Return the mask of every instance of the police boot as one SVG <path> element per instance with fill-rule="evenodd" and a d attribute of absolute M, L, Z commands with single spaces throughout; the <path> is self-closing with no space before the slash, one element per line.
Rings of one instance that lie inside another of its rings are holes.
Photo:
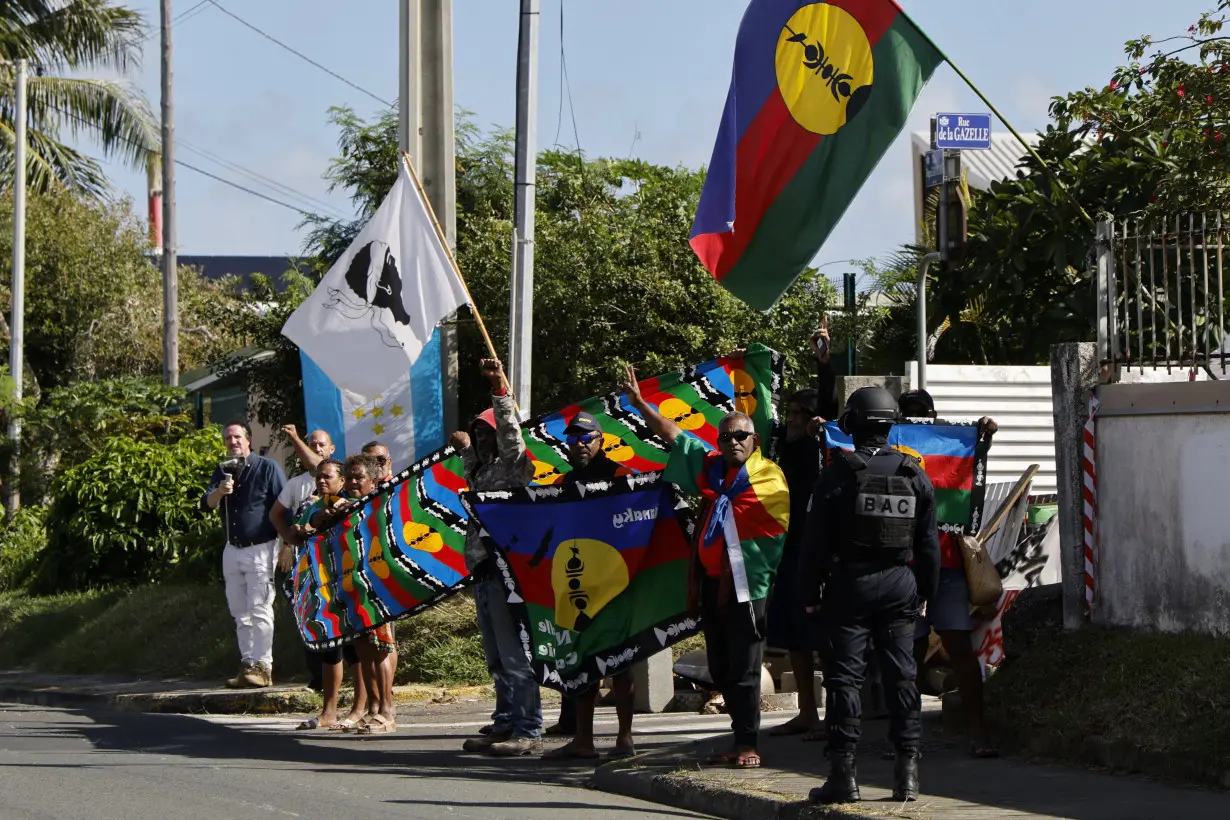
<path fill-rule="evenodd" d="M 856 802 L 860 801 L 860 792 L 856 781 L 857 775 L 854 752 L 831 752 L 830 774 L 823 786 L 812 789 L 809 795 L 809 801 L 813 803 L 826 804 Z"/>
<path fill-rule="evenodd" d="M 893 800 L 897 802 L 911 802 L 917 800 L 919 791 L 918 754 L 915 750 L 897 753 L 895 765 L 894 778 Z"/>

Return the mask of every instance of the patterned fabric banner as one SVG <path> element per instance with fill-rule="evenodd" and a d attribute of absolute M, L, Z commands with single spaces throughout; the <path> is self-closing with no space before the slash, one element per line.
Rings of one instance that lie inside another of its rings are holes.
<path fill-rule="evenodd" d="M 699 617 L 687 615 L 690 514 L 681 497 L 654 472 L 585 485 L 565 485 L 463 495 L 482 527 L 483 536 L 504 578 L 508 604 L 539 682 L 565 693 L 579 692 L 698 631 Z"/>
<path fill-rule="evenodd" d="M 464 565 L 464 538 L 470 517 L 459 495 L 467 487 L 461 458 L 447 446 L 399 473 L 390 484 L 363 500 L 361 507 L 329 531 L 313 538 L 302 550 L 287 586 L 301 635 L 309 649 L 321 649 L 345 643 L 365 631 L 423 610 L 464 587 L 469 582 Z M 775 351 L 760 345 L 751 345 L 743 358 L 721 358 L 640 382 L 642 394 L 649 403 L 710 449 L 716 446 L 717 426 L 724 414 L 736 409 L 751 416 L 762 441 L 769 442 L 775 419 L 775 407 L 782 380 L 783 359 Z M 534 486 L 556 485 L 568 470 L 564 427 L 579 410 L 593 414 L 603 429 L 605 454 L 631 474 L 661 470 L 670 452 L 619 393 L 591 399 L 523 423 L 524 441 L 536 464 Z"/>
<path fill-rule="evenodd" d="M 894 425 L 889 436 L 889 446 L 918 458 L 935 488 L 937 519 L 941 533 L 952 535 L 976 535 L 982 523 L 986 484 L 987 442 L 978 440 L 978 422 L 929 421 L 912 419 Z M 836 421 L 826 424 L 826 447 L 853 450 L 852 438 L 839 430 Z"/>

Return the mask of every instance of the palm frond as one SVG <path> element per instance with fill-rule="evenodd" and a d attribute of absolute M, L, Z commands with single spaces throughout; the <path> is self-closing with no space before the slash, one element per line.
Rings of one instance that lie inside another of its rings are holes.
<path fill-rule="evenodd" d="M 124 73 L 139 64 L 145 28 L 141 17 L 136 11 L 112 5 L 110 0 L 6 0 L 0 12 L 0 56 L 10 60 L 25 58 L 52 70 L 64 68 L 107 67 Z"/>
<path fill-rule="evenodd" d="M 27 182 L 31 191 L 40 192 L 58 184 L 96 199 L 104 199 L 111 191 L 102 169 L 96 161 L 64 145 L 51 136 L 31 129 L 27 134 L 28 139 L 27 162 Z M 0 120 L 0 179 L 5 180 L 6 189 L 14 178 L 15 156 L 14 149 L 16 139 L 10 123 Z"/>
<path fill-rule="evenodd" d="M 160 136 L 152 113 L 143 98 L 128 84 L 117 81 L 78 78 L 40 77 L 31 79 L 28 85 L 28 103 L 31 131 L 37 131 L 49 137 L 57 137 L 65 129 L 74 136 L 86 136 L 97 141 L 106 156 L 117 158 L 133 167 L 143 167 L 149 155 L 160 151 Z M 0 120 L 11 124 L 14 116 L 12 94 L 2 94 L 0 98 Z"/>

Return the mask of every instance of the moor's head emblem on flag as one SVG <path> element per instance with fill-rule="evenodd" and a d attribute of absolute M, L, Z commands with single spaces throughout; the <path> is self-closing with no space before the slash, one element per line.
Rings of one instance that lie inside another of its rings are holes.
<path fill-rule="evenodd" d="M 847 11 L 829 2 L 807 4 L 796 11 L 783 28 L 778 41 L 775 60 L 776 76 L 781 95 L 794 120 L 808 131 L 823 135 L 834 134 L 858 114 L 871 95 L 874 76 L 874 61 L 870 42 L 858 20 Z"/>
<path fill-rule="evenodd" d="M 335 310 L 354 321 L 370 318 L 372 327 L 379 333 L 384 344 L 390 347 L 404 347 L 395 332 L 396 326 L 410 327 L 410 318 L 403 301 L 401 272 L 388 244 L 377 240 L 368 243 L 359 249 L 352 258 L 344 276 L 345 288 L 328 288 L 329 299 L 325 304 L 325 308 Z"/>

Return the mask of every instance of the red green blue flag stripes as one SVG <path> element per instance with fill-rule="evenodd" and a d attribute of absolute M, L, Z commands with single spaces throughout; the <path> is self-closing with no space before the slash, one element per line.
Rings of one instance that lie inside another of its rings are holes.
<path fill-rule="evenodd" d="M 982 522 L 986 477 L 987 441 L 978 439 L 978 422 L 956 422 L 938 421 L 931 423 L 919 421 L 899 423 L 893 426 L 889 436 L 889 445 L 919 459 L 935 490 L 937 521 L 941 533 L 956 535 L 977 535 Z M 826 446 L 830 449 L 853 450 L 853 443 L 850 436 L 840 431 L 835 421 L 826 425 Z"/>
<path fill-rule="evenodd" d="M 902 131 L 915 100 L 944 56 L 892 0 L 752 0 L 745 12 L 737 36 L 731 84 L 692 231 L 691 244 L 702 264 L 730 292 L 756 309 L 769 310 L 811 262 L 893 140 Z"/>
<path fill-rule="evenodd" d="M 286 589 L 304 642 L 313 651 L 335 646 L 391 621 L 413 615 L 463 588 L 470 580 L 464 565 L 464 540 L 470 516 L 460 497 L 467 485 L 461 458 L 450 448 L 438 450 L 401 473 L 386 488 L 364 499 L 359 509 L 329 531 L 312 539 L 302 550 Z M 716 446 L 717 427 L 723 415 L 736 409 L 750 416 L 763 441 L 770 441 L 783 368 L 783 358 L 770 348 L 753 344 L 742 358 L 723 357 L 640 382 L 644 399 L 683 428 L 684 434 L 710 450 Z M 623 396 L 614 394 L 587 400 L 523 423 L 523 438 L 535 464 L 534 486 L 557 485 L 568 470 L 565 428 L 577 411 L 591 412 L 603 429 L 605 453 L 628 475 L 656 472 L 666 465 L 670 451 Z"/>

